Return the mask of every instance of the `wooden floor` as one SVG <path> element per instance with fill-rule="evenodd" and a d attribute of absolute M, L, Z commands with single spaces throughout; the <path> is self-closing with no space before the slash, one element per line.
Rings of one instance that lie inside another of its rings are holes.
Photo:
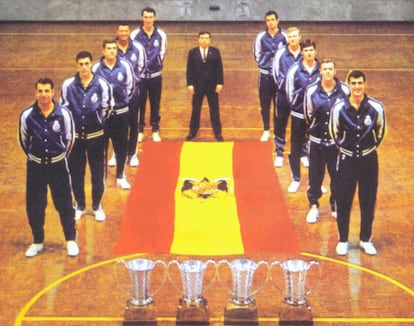
<path fill-rule="evenodd" d="M 0 249 L 2 266 L 0 281 L 0 325 L 121 325 L 127 295 L 120 290 L 114 276 L 114 265 L 116 261 L 133 257 L 117 257 L 111 253 L 119 233 L 124 206 L 129 192 L 116 189 L 114 171 L 110 168 L 105 197 L 106 222 L 97 224 L 91 214 L 78 222 L 78 235 L 81 252 L 78 258 L 67 258 L 61 228 L 51 202 L 47 210 L 45 251 L 35 258 L 25 259 L 24 252 L 32 240 L 25 211 L 25 158 L 17 143 L 17 129 L 19 113 L 34 100 L 33 84 L 39 77 L 48 76 L 53 78 L 59 88 L 63 80 L 75 73 L 75 54 L 84 49 L 92 51 L 96 60 L 100 54 L 101 40 L 114 34 L 116 23 L 0 23 L 0 76 L 1 82 L 0 95 L 3 135 L 0 139 L 0 220 L 1 226 Z M 414 161 L 411 118 L 414 81 L 414 24 L 381 23 L 294 23 L 302 29 L 303 37 L 317 41 L 318 58 L 333 57 L 337 62 L 339 78 L 343 78 L 349 68 L 359 68 L 367 73 L 369 94 L 385 103 L 388 125 L 387 135 L 379 151 L 380 165 L 380 181 L 373 240 L 378 250 L 378 256 L 368 257 L 357 248 L 359 225 L 358 201 L 354 205 L 351 227 L 351 247 L 348 257 L 339 257 L 334 253 L 337 239 L 336 222 L 329 216 L 328 196 L 322 198 L 320 220 L 312 226 L 304 222 L 308 207 L 305 193 L 307 178 L 305 170 L 298 194 L 284 194 L 303 253 L 299 258 L 307 260 L 315 259 L 320 262 L 322 278 L 309 298 L 315 325 L 414 325 L 413 233 Z M 257 71 L 252 55 L 252 47 L 255 36 L 262 27 L 262 23 L 163 23 L 169 37 L 163 87 L 161 131 L 162 140 L 183 140 L 187 133 L 190 110 L 190 98 L 185 89 L 185 62 L 188 49 L 196 45 L 196 35 L 201 28 L 211 30 L 214 44 L 222 50 L 225 73 L 225 87 L 220 98 L 224 140 L 234 141 L 259 139 L 262 127 L 257 93 Z M 260 325 L 278 325 L 279 310 L 286 308 L 283 297 L 269 282 L 256 296 Z M 178 300 L 181 295 L 167 282 L 154 297 L 158 311 L 158 325 L 174 325 Z M 216 282 L 205 294 L 209 304 L 211 325 L 223 325 L 223 308 L 230 295 Z M 213 141 L 207 111 L 203 109 L 202 126 L 198 140 Z M 289 168 L 285 166 L 277 170 L 282 187 L 286 190 L 290 180 Z M 282 260 L 290 257 L 249 255 L 251 259 Z M 168 261 L 177 257 L 166 255 L 143 256 Z M 133 180 L 136 169 L 128 167 L 125 172 Z M 317 279 L 316 270 L 309 273 L 309 284 Z M 158 283 L 161 276 L 154 274 L 154 284 Z M 146 132 L 146 141 L 151 141 L 149 128 Z"/>

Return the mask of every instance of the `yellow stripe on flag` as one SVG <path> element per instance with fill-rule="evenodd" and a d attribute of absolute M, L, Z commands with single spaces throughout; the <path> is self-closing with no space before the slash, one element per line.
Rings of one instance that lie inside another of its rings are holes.
<path fill-rule="evenodd" d="M 233 142 L 227 142 L 213 143 L 185 142 L 182 148 L 180 162 L 180 171 L 175 194 L 175 221 L 173 242 L 171 248 L 171 252 L 176 254 L 213 255 L 243 254 L 244 250 L 237 211 L 237 205 L 234 193 L 234 181 L 232 169 L 233 163 L 232 155 L 233 149 Z M 181 191 L 184 179 L 194 179 L 201 180 L 205 177 L 211 181 L 218 179 L 227 179 L 229 193 L 219 191 L 217 196 L 205 198 L 189 198 L 183 195 Z"/>

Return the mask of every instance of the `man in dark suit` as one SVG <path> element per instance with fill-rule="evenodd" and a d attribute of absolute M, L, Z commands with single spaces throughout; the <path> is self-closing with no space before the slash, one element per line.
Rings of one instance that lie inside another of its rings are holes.
<path fill-rule="evenodd" d="M 192 140 L 196 135 L 199 129 L 200 123 L 200 116 L 202 104 L 204 96 L 207 96 L 210 113 L 210 121 L 217 141 L 224 141 L 221 132 L 222 130 L 219 111 L 219 94 L 223 87 L 223 70 L 221 57 L 219 49 L 210 46 L 211 40 L 211 36 L 209 32 L 205 31 L 201 31 L 198 35 L 198 40 L 199 46 L 194 48 L 189 51 L 187 61 L 187 87 L 189 92 L 193 95 L 192 100 L 192 111 L 190 125 L 190 130 L 186 140 Z"/>

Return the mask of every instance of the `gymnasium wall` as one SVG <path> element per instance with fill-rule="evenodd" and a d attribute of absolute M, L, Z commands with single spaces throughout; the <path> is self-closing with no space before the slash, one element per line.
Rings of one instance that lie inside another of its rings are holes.
<path fill-rule="evenodd" d="M 279 14 L 281 20 L 300 21 L 413 21 L 414 15 L 414 0 L 408 0 L 155 0 L 151 1 L 143 0 L 18 0 L 1 0 L 0 5 L 0 21 L 101 21 L 138 20 L 140 16 L 140 10 L 147 5 L 156 9 L 158 20 L 165 21 L 262 21 L 266 10 L 275 9 Z"/>

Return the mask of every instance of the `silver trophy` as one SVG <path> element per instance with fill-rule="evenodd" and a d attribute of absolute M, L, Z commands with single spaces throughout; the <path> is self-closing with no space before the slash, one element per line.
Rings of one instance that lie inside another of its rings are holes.
<path fill-rule="evenodd" d="M 165 281 L 167 276 L 167 266 L 163 261 L 159 260 L 153 261 L 146 259 L 136 259 L 128 261 L 120 260 L 115 265 L 115 274 L 119 287 L 131 297 L 127 300 L 127 305 L 125 309 L 125 320 L 154 320 L 156 317 L 153 305 L 154 301 L 152 297 L 161 288 Z M 163 277 L 161 282 L 154 292 L 150 290 L 151 277 L 151 273 L 157 265 L 162 266 L 163 272 Z M 130 290 L 126 289 L 120 280 L 118 268 L 119 265 L 124 265 L 129 273 L 130 285 Z"/>
<path fill-rule="evenodd" d="M 298 306 L 307 304 L 307 296 L 313 291 L 317 284 L 319 280 L 321 275 L 321 271 L 320 267 L 319 262 L 313 260 L 309 262 L 298 259 L 294 259 L 292 260 L 288 260 L 284 262 L 280 262 L 276 261 L 271 264 L 271 269 L 274 265 L 281 267 L 284 273 L 285 285 L 285 290 L 281 289 L 274 280 L 273 277 L 271 279 L 276 288 L 285 296 L 285 300 L 289 305 Z M 311 289 L 307 290 L 307 283 L 306 285 L 307 274 L 308 270 L 314 265 L 318 265 L 319 269 L 319 277 Z"/>
<path fill-rule="evenodd" d="M 218 269 L 219 271 L 218 275 L 220 279 L 220 267 L 224 265 L 228 265 L 231 271 L 232 277 L 232 282 L 233 288 L 231 289 L 225 286 L 225 289 L 232 295 L 231 300 L 233 303 L 239 306 L 243 306 L 256 303 L 253 297 L 257 292 L 259 292 L 266 282 L 266 278 L 265 277 L 261 285 L 254 290 L 252 290 L 253 283 L 253 279 L 256 269 L 262 265 L 264 265 L 268 270 L 268 263 L 265 261 L 260 261 L 257 263 L 252 260 L 246 259 L 237 259 L 229 263 L 227 260 L 221 260 L 218 264 Z"/>
<path fill-rule="evenodd" d="M 228 302 L 224 312 L 225 320 L 233 323 L 238 321 L 257 320 L 257 309 L 255 299 L 252 297 L 261 290 L 266 282 L 269 270 L 269 264 L 265 261 L 260 261 L 257 263 L 249 259 L 237 259 L 231 262 L 222 259 L 218 264 L 218 277 L 223 283 L 225 289 L 231 294 L 231 298 Z M 262 281 L 256 289 L 253 289 L 254 274 L 260 266 L 266 266 L 266 271 L 265 276 Z M 232 279 L 232 289 L 229 288 L 220 276 L 220 274 L 223 274 L 223 268 L 227 265 L 231 271 Z"/>
<path fill-rule="evenodd" d="M 175 288 L 183 295 L 178 304 L 177 315 L 177 322 L 184 321 L 204 321 L 208 320 L 208 311 L 207 300 L 203 297 L 203 293 L 209 288 L 214 281 L 217 267 L 215 261 L 209 259 L 205 262 L 198 260 L 187 260 L 181 263 L 176 260 L 171 260 L 167 266 L 168 275 Z M 209 264 L 210 265 L 214 266 L 214 276 L 206 287 L 203 290 L 204 280 L 204 273 Z M 177 286 L 171 274 L 173 265 L 176 265 L 180 273 L 182 283 L 182 287 Z"/>

